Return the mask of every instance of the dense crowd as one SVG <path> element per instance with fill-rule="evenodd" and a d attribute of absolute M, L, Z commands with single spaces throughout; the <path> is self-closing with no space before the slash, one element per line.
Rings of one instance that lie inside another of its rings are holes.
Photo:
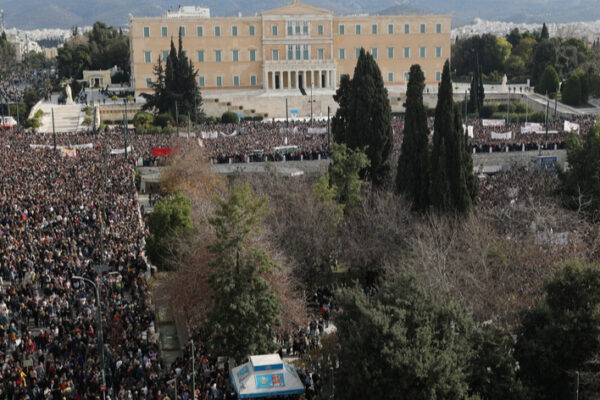
<path fill-rule="evenodd" d="M 51 87 L 46 84 L 47 79 L 50 77 L 50 70 L 29 70 L 13 69 L 0 79 L 0 104 L 13 103 L 23 99 L 25 92 L 33 88 L 45 88 L 45 93 L 44 95 L 46 99 L 50 98 Z"/>

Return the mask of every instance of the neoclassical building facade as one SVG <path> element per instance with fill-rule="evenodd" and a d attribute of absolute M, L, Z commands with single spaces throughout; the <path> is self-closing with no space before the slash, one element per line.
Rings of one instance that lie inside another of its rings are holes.
<path fill-rule="evenodd" d="M 425 73 L 427 85 L 433 85 L 439 82 L 444 61 L 450 57 L 451 15 L 335 15 L 331 11 L 305 4 L 296 0 L 293 3 L 249 17 L 210 17 L 209 9 L 196 7 L 183 7 L 177 12 L 170 12 L 162 17 L 132 17 L 130 21 L 131 61 L 132 83 L 137 93 L 150 91 L 154 78 L 153 70 L 159 57 L 164 60 L 168 54 L 171 38 L 177 43 L 178 34 L 182 36 L 183 49 L 198 71 L 198 82 L 203 91 L 261 89 L 266 91 L 324 89 L 335 90 L 343 73 L 352 76 L 361 47 L 371 53 L 378 64 L 387 87 L 401 90 L 407 83 L 410 65 L 420 64 Z"/>

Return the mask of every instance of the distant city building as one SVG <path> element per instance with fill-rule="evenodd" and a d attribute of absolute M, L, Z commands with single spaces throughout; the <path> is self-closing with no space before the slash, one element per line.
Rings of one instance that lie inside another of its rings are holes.
<path fill-rule="evenodd" d="M 155 77 L 153 71 L 159 57 L 163 60 L 168 56 L 171 38 L 176 42 L 181 32 L 184 50 L 199 72 L 198 83 L 204 91 L 250 89 L 275 90 L 309 88 L 335 90 L 343 73 L 352 76 L 361 47 L 372 54 L 380 67 L 386 87 L 400 91 L 405 90 L 411 64 L 420 64 L 425 73 L 426 83 L 433 86 L 439 82 L 444 61 L 450 57 L 451 15 L 351 15 L 337 16 L 330 11 L 295 1 L 293 3 L 252 16 L 210 17 L 210 10 L 198 7 L 183 7 L 162 17 L 131 17 L 130 22 L 131 62 L 132 85 L 137 93 L 150 91 Z"/>
<path fill-rule="evenodd" d="M 28 53 L 33 52 L 35 53 L 42 52 L 42 50 L 38 43 L 27 38 L 23 39 L 16 35 L 7 34 L 7 38 L 8 42 L 12 44 L 15 49 L 16 62 L 22 62 L 24 56 Z"/>

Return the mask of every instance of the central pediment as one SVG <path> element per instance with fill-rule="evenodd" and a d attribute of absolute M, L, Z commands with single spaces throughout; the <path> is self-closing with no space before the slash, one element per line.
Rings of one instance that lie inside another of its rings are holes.
<path fill-rule="evenodd" d="M 264 11 L 260 14 L 265 15 L 313 15 L 317 14 L 330 15 L 334 13 L 332 11 L 320 8 L 295 0 L 294 2 L 281 7 L 270 10 Z"/>

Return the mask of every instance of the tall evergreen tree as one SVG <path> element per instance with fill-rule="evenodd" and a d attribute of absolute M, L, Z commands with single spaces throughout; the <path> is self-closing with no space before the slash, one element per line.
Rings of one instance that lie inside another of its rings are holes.
<path fill-rule="evenodd" d="M 420 66 L 412 65 L 410 71 L 405 109 L 404 137 L 398 162 L 396 181 L 396 189 L 398 193 L 404 193 L 412 202 L 415 209 L 420 211 L 427 209 L 430 203 L 429 194 L 430 173 L 429 164 L 429 133 L 427 125 L 427 117 L 423 101 L 423 93 L 425 78 Z"/>
<path fill-rule="evenodd" d="M 545 40 L 549 39 L 549 32 L 547 27 L 545 23 L 543 23 L 543 26 L 541 32 L 541 40 Z"/>
<path fill-rule="evenodd" d="M 346 132 L 348 131 L 348 127 L 350 116 L 351 82 L 349 75 L 343 74 L 340 80 L 340 84 L 333 99 L 338 103 L 338 108 L 335 115 L 332 119 L 332 132 L 334 140 L 339 143 L 346 143 Z"/>
<path fill-rule="evenodd" d="M 365 148 L 370 164 L 360 175 L 372 181 L 375 186 L 382 186 L 386 181 L 389 175 L 389 159 L 393 144 L 393 134 L 391 124 L 391 108 L 389 103 L 387 91 L 384 86 L 380 70 L 372 56 L 362 48 L 349 87 L 344 87 L 344 91 L 339 91 L 340 95 L 338 102 L 344 108 L 335 116 L 339 117 L 336 123 L 336 135 L 342 143 L 355 150 Z"/>
<path fill-rule="evenodd" d="M 478 69 L 474 69 L 473 75 L 470 87 L 469 106 L 470 111 L 474 113 L 478 113 L 479 111 L 478 102 L 479 84 L 478 80 L 479 78 L 477 70 Z"/>
<path fill-rule="evenodd" d="M 432 205 L 440 211 L 466 213 L 473 207 L 477 192 L 477 187 L 472 171 L 472 156 L 467 147 L 468 143 L 466 135 L 463 131 L 460 111 L 453 100 L 452 85 L 450 77 L 449 61 L 445 62 L 438 94 L 438 101 L 435 113 L 433 144 L 431 164 L 432 181 L 431 188 L 431 197 Z"/>

